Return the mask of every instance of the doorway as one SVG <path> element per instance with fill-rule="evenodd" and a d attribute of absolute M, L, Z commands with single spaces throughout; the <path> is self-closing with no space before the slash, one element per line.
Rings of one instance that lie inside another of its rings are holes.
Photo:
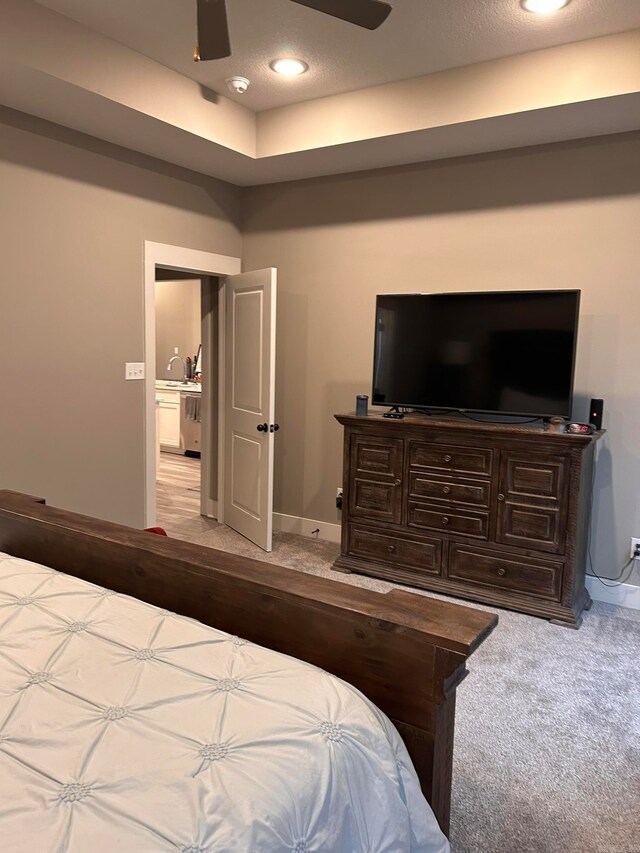
<path fill-rule="evenodd" d="M 225 276 L 240 273 L 241 261 L 237 258 L 146 241 L 145 248 L 145 527 L 155 526 L 157 514 L 157 484 L 158 452 L 156 402 L 156 327 L 155 304 L 157 270 L 163 270 L 162 276 L 172 273 L 180 277 L 186 275 L 203 280 L 201 291 L 201 311 L 202 375 L 210 380 L 215 373 L 217 384 L 206 380 L 202 383 L 201 421 L 201 451 L 200 514 L 206 517 L 216 516 L 219 522 L 224 523 L 224 505 L 221 499 L 224 487 L 224 422 L 222 405 L 211 406 L 210 394 L 215 392 L 218 399 L 224 399 L 224 347 L 222 323 L 218 323 L 218 294 Z M 212 415 L 217 408 L 217 423 L 212 423 Z M 212 452 L 215 447 L 215 465 L 211 466 Z"/>
<path fill-rule="evenodd" d="M 212 519 L 217 519 L 217 493 L 210 494 L 207 501 L 202 500 L 202 465 L 207 466 L 213 476 L 211 493 L 215 491 L 217 466 L 217 442 L 209 443 L 209 458 L 202 457 L 202 397 L 207 386 L 212 428 L 215 433 L 218 407 L 217 373 L 210 375 L 203 370 L 204 354 L 202 344 L 203 305 L 212 301 L 206 298 L 205 288 L 217 294 L 218 280 L 208 276 L 196 277 L 191 273 L 156 267 L 155 301 L 156 355 L 155 371 L 157 431 L 156 524 L 165 529 L 170 536 L 181 539 L 194 536 L 210 528 Z M 217 368 L 217 336 L 214 323 L 214 334 L 204 347 L 211 346 Z M 212 302 L 217 309 L 217 300 Z"/>
<path fill-rule="evenodd" d="M 202 286 L 202 377 L 217 377 L 217 394 L 214 382 L 203 381 L 201 404 L 201 495 L 200 514 L 227 524 L 267 551 L 271 551 L 273 504 L 273 457 L 275 434 L 279 426 L 274 423 L 276 272 L 274 268 L 240 273 L 240 259 L 146 241 L 145 247 L 145 527 L 156 526 L 158 449 L 156 417 L 156 333 L 155 300 L 156 270 L 161 269 L 207 279 L 211 284 Z"/>

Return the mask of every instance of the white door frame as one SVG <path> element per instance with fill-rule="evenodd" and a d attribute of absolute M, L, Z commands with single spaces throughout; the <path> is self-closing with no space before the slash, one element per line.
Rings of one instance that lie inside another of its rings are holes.
<path fill-rule="evenodd" d="M 144 361 L 145 365 L 144 396 L 144 418 L 145 440 L 144 467 L 145 486 L 144 527 L 154 526 L 156 519 L 156 425 L 155 402 L 156 330 L 155 315 L 155 288 L 156 266 L 183 272 L 191 272 L 197 276 L 208 275 L 223 277 L 241 272 L 241 258 L 217 254 L 149 241 L 144 241 Z M 225 406 L 218 404 L 218 502 L 219 522 L 223 506 L 224 484 L 224 420 Z M 219 400 L 224 402 L 224 281 L 221 281 L 219 292 L 220 317 L 219 328 Z M 205 460 L 209 461 L 211 425 L 206 417 L 207 429 L 203 429 L 202 441 Z M 203 471 L 202 488 L 207 497 L 210 493 L 208 464 Z"/>

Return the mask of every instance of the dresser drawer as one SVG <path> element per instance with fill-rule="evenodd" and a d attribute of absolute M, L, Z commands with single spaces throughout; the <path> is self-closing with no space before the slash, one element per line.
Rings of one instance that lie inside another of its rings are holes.
<path fill-rule="evenodd" d="M 528 506 L 520 504 L 514 504 L 500 500 L 504 497 L 500 494 L 498 521 L 496 540 L 501 543 L 518 547 L 552 552 L 558 554 L 564 553 L 565 530 L 563 524 L 563 516 L 556 510 L 538 506 Z"/>
<path fill-rule="evenodd" d="M 351 473 L 357 476 L 368 476 L 373 475 L 383 478 L 396 479 L 402 477 L 403 469 L 403 439 L 397 439 L 373 436 L 356 436 L 352 438 L 350 456 Z"/>
<path fill-rule="evenodd" d="M 353 517 L 357 517 L 400 524 L 402 511 L 402 491 L 398 488 L 400 480 L 390 482 L 365 479 L 354 478 L 351 484 L 349 503 L 349 514 Z"/>
<path fill-rule="evenodd" d="M 450 543 L 449 558 L 447 574 L 450 580 L 479 585 L 509 592 L 516 592 L 526 595 L 560 601 L 563 567 L 562 563 L 534 559 L 480 549 L 459 543 Z"/>
<path fill-rule="evenodd" d="M 450 507 L 437 506 L 408 500 L 408 522 L 409 526 L 445 532 L 461 534 L 467 536 L 487 539 L 488 535 L 488 513 L 468 511 Z"/>
<path fill-rule="evenodd" d="M 417 441 L 410 441 L 410 468 L 427 468 L 435 471 L 490 476 L 492 467 L 493 451 L 488 449 L 422 443 Z"/>
<path fill-rule="evenodd" d="M 519 454 L 503 451 L 500 468 L 500 493 L 505 495 L 508 500 L 519 503 L 535 504 L 561 508 L 566 500 L 570 473 L 571 462 L 569 457 L 558 455 L 541 457 L 533 453 Z"/>
<path fill-rule="evenodd" d="M 490 496 L 490 483 L 486 481 L 436 479 L 423 473 L 410 472 L 410 497 L 422 498 L 435 500 L 439 502 L 467 504 L 480 507 L 488 507 Z"/>
<path fill-rule="evenodd" d="M 407 536 L 380 533 L 352 525 L 350 529 L 349 538 L 349 553 L 354 556 L 403 567 L 422 572 L 439 575 L 441 571 L 442 557 L 442 541 L 437 539 L 414 539 Z"/>

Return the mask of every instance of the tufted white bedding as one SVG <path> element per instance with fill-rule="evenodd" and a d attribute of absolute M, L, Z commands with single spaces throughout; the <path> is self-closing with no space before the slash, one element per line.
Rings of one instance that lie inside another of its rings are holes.
<path fill-rule="evenodd" d="M 444 853 L 450 848 L 424 798 L 401 739 L 387 718 L 353 687 L 315 667 L 125 596 L 114 594 L 73 577 L 0 553 L 0 849 L 5 853 L 159 853 L 166 851 L 221 853 Z"/>

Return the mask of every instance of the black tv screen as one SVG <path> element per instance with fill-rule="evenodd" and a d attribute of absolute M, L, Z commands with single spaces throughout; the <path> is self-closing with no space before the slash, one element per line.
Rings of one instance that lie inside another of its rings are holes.
<path fill-rule="evenodd" d="M 571 411 L 580 290 L 381 295 L 377 296 L 372 401 L 373 405 L 415 408 L 440 409 L 537 417 L 570 417 Z"/>

